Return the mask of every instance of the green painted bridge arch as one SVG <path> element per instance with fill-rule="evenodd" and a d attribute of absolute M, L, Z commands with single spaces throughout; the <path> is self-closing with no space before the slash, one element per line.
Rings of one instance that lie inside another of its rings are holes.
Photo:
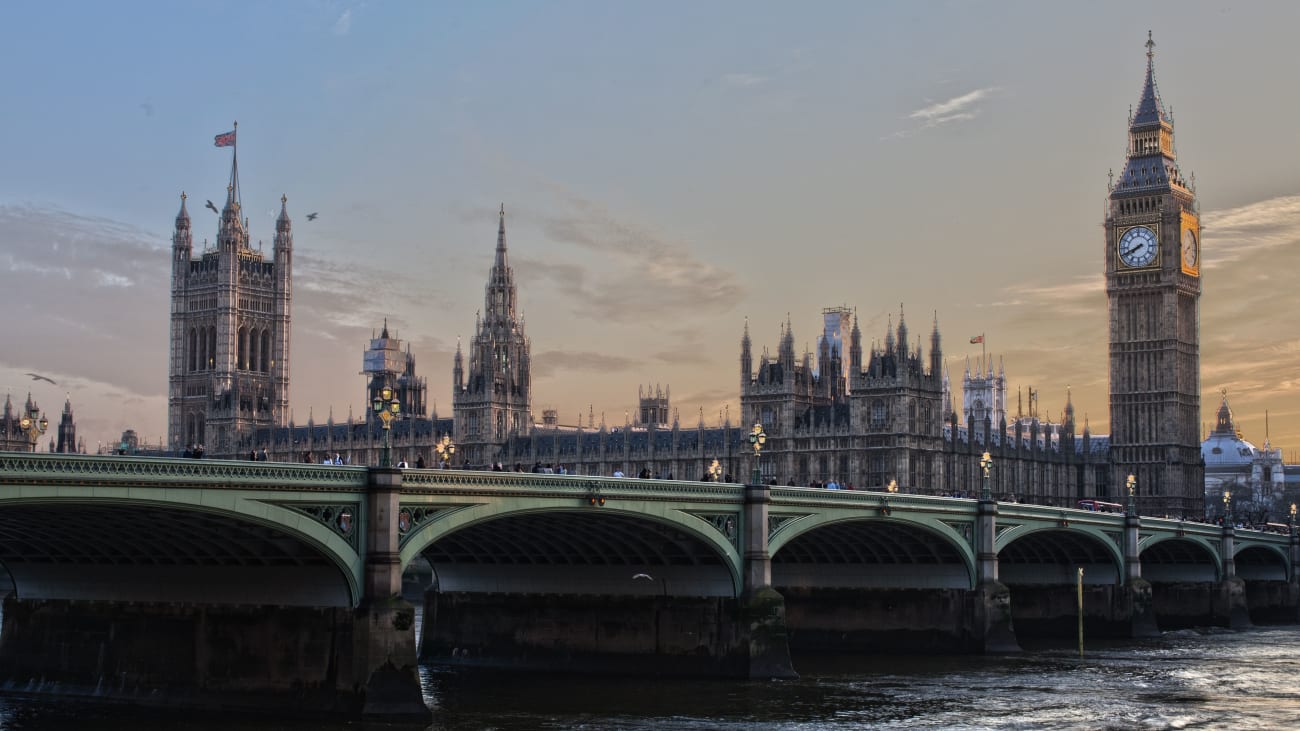
<path fill-rule="evenodd" d="M 812 488 L 772 488 L 768 541 L 772 562 L 772 584 L 777 587 L 882 588 L 973 588 L 977 582 L 975 557 L 975 503 L 942 498 L 861 491 L 835 491 Z"/>
<path fill-rule="evenodd" d="M 363 552 L 360 541 L 367 476 L 365 468 L 327 468 L 285 464 L 105 456 L 23 454 L 0 453 L 0 563 L 18 598 L 308 606 L 354 606 L 362 596 Z"/>
<path fill-rule="evenodd" d="M 744 531 L 743 488 L 737 485 L 579 476 L 434 470 L 404 473 L 398 516 L 402 567 L 408 567 L 418 556 L 428 560 L 439 589 L 445 591 L 595 594 L 672 594 L 678 596 L 738 596 L 742 587 L 741 537 Z"/>
<path fill-rule="evenodd" d="M 1122 515 L 1022 504 L 992 504 L 987 515 L 975 500 L 875 492 L 581 476 L 439 470 L 391 470 L 264 462 L 8 453 L 0 455 L 0 559 L 20 595 L 190 601 L 200 596 L 225 602 L 356 606 L 370 593 L 387 594 L 395 582 L 385 578 L 367 586 L 367 571 L 398 572 L 420 556 L 431 560 L 442 588 L 596 592 L 737 597 L 745 590 L 753 561 L 768 561 L 770 585 L 971 589 L 984 580 L 979 544 L 984 519 L 992 527 L 992 571 L 1013 584 L 1059 584 L 1081 565 L 1087 582 L 1122 585 L 1137 575 L 1152 581 L 1295 581 L 1297 548 L 1290 536 L 1163 519 L 1142 518 L 1134 530 Z M 756 490 L 765 494 L 762 512 L 746 501 Z"/>

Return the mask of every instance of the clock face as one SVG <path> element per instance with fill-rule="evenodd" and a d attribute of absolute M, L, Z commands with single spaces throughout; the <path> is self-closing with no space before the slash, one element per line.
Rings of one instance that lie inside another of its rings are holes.
<path fill-rule="evenodd" d="M 1157 241 L 1154 233 L 1151 229 L 1141 226 L 1128 229 L 1122 236 L 1118 244 L 1118 252 L 1120 260 L 1128 267 L 1143 267 L 1149 265 L 1155 260 L 1157 252 Z"/>
<path fill-rule="evenodd" d="M 1195 268 L 1198 264 L 1198 258 L 1199 254 L 1196 234 L 1192 229 L 1188 229 L 1183 232 L 1181 253 L 1182 255 L 1183 265 L 1188 268 Z"/>

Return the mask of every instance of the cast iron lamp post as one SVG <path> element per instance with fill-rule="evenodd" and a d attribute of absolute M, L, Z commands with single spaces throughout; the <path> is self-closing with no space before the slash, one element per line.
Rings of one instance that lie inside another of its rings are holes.
<path fill-rule="evenodd" d="M 1127 492 L 1128 496 L 1127 509 L 1127 514 L 1131 516 L 1136 514 L 1135 491 L 1136 493 L 1136 479 L 1133 474 L 1129 474 L 1126 481 Z"/>
<path fill-rule="evenodd" d="M 886 491 L 890 493 L 897 493 L 899 488 L 898 487 L 896 480 L 891 478 L 889 482 L 886 487 Z"/>
<path fill-rule="evenodd" d="M 1223 492 L 1224 514 L 1224 527 L 1227 528 L 1232 526 L 1232 510 L 1231 505 L 1232 501 L 1231 492 L 1226 490 Z"/>
<path fill-rule="evenodd" d="M 1295 524 L 1297 513 L 1297 504 L 1295 503 L 1290 504 L 1288 523 L 1289 532 L 1294 536 L 1295 530 Z"/>
<path fill-rule="evenodd" d="M 748 438 L 754 452 L 754 464 L 752 472 L 752 484 L 761 484 L 762 480 L 760 460 L 761 451 L 765 445 L 766 437 L 762 423 L 755 423 Z"/>
<path fill-rule="evenodd" d="M 990 475 L 990 470 L 993 460 L 989 452 L 985 451 L 982 455 L 979 463 L 982 470 L 982 479 L 981 500 L 986 501 L 991 501 L 992 497 L 989 479 Z"/>
<path fill-rule="evenodd" d="M 449 435 L 444 435 L 441 440 L 435 444 L 435 450 L 443 469 L 449 469 L 456 449 L 456 447 Z"/>
<path fill-rule="evenodd" d="M 40 413 L 39 409 L 32 407 L 30 411 L 21 418 L 20 423 L 21 428 L 32 444 L 32 451 L 35 452 L 38 441 L 43 434 L 46 433 L 48 426 L 48 420 Z"/>
<path fill-rule="evenodd" d="M 380 467 L 391 467 L 391 456 L 390 437 L 391 423 L 400 412 L 400 403 L 393 389 L 386 386 L 379 391 L 372 402 L 372 408 L 375 414 L 380 418 L 384 432 L 384 443 L 380 463 Z"/>

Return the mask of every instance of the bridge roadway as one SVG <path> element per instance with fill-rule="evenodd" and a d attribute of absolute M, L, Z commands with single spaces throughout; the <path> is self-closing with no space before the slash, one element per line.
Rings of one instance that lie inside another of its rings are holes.
<path fill-rule="evenodd" d="M 0 453 L 0 594 L 7 594 L 0 643 L 0 691 L 79 693 L 198 706 L 292 707 L 375 716 L 428 715 L 420 698 L 413 605 L 400 598 L 403 570 L 428 563 L 433 573 L 424 597 L 420 659 L 455 664 L 595 670 L 714 673 L 768 677 L 794 675 L 789 648 L 869 652 L 885 650 L 994 652 L 1018 649 L 1017 635 L 1073 636 L 1078 618 L 1077 571 L 1083 569 L 1086 634 L 1133 637 L 1179 627 L 1297 621 L 1297 536 L 1177 521 L 1020 504 L 886 493 L 582 476 L 301 465 L 288 463 Z"/>

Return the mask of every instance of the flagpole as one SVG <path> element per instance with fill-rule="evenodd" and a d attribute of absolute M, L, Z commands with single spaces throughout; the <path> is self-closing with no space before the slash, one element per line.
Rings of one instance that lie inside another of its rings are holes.
<path fill-rule="evenodd" d="M 984 333 L 982 332 L 980 337 L 982 348 L 982 366 L 987 365 L 987 352 L 986 338 Z M 991 366 L 989 369 L 991 376 Z"/>

